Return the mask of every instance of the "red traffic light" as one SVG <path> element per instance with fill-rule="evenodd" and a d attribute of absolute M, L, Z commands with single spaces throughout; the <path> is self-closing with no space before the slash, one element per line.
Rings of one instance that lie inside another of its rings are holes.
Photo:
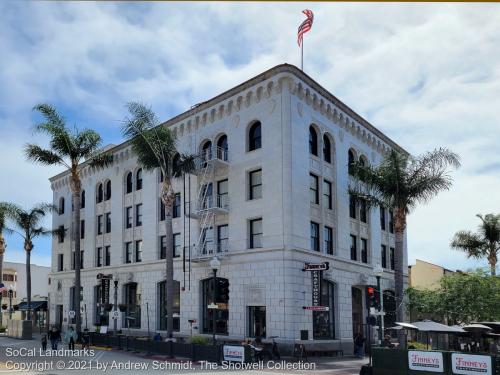
<path fill-rule="evenodd" d="M 367 290 L 368 295 L 370 296 L 374 296 L 374 288 L 372 287 L 368 287 Z"/>

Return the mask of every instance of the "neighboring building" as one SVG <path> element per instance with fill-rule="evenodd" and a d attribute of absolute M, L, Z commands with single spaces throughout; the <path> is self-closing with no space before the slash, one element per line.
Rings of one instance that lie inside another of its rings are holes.
<path fill-rule="evenodd" d="M 3 282 L 6 288 L 2 293 L 2 305 L 9 304 L 8 290 L 12 287 L 13 295 L 12 306 L 18 305 L 27 298 L 26 277 L 26 263 L 8 262 L 3 262 Z M 31 264 L 31 278 L 32 300 L 35 295 L 47 297 L 49 292 L 49 286 L 48 282 L 50 267 L 44 266 L 39 266 L 35 264 Z M 13 319 L 23 319 L 22 306 L 21 309 L 13 314 Z M 8 318 L 10 312 L 8 310 L 2 310 L 4 319 Z"/>
<path fill-rule="evenodd" d="M 408 268 L 409 286 L 419 289 L 428 289 L 435 290 L 440 288 L 440 284 L 441 278 L 445 275 L 454 273 L 456 272 L 442 267 L 422 260 L 416 259 L 415 265 L 410 265 Z"/>
<path fill-rule="evenodd" d="M 212 310 L 206 308 L 212 301 L 212 272 L 209 263 L 215 254 L 219 257 L 216 333 L 230 338 L 279 336 L 281 342 L 292 342 L 303 337 L 343 346 L 347 352 L 352 351 L 352 335 L 362 328 L 367 312 L 366 287 L 376 283 L 371 271 L 378 262 L 386 269 L 381 288 L 390 296 L 394 287 L 394 238 L 391 212 L 356 204 L 348 195 L 349 176 L 348 165 L 357 159 L 376 165 L 390 149 L 405 151 L 297 68 L 286 64 L 273 68 L 163 123 L 176 134 L 180 152 L 201 155 L 197 174 L 175 181 L 174 190 L 178 193 L 174 210 L 175 278 L 178 282 L 175 295 L 174 325 L 179 334 L 190 335 L 190 320 L 196 320 L 194 333 L 206 334 L 212 333 Z M 127 327 L 125 317 L 129 317 L 131 333 L 146 332 L 148 320 L 152 330 L 163 331 L 166 325 L 165 310 L 164 214 L 159 198 L 161 176 L 158 171 L 147 172 L 140 169 L 128 143 L 110 148 L 114 156 L 113 166 L 97 171 L 83 166 L 81 221 L 83 266 L 82 275 L 83 324 L 113 324 L 101 303 L 103 289 L 97 277 L 99 273 L 112 275 L 117 282 L 118 302 L 127 307 L 118 320 L 119 328 Z M 73 258 L 69 237 L 53 239 L 50 303 L 51 323 L 69 324 L 75 294 Z M 59 205 L 59 214 L 53 215 L 53 228 L 71 229 L 71 198 L 68 181 L 68 172 L 50 178 L 54 204 Z M 316 304 L 329 307 L 329 311 L 309 311 L 302 307 L 312 305 L 312 272 L 302 271 L 305 262 L 330 262 L 330 269 L 322 273 L 320 297 Z M 112 282 L 104 300 L 113 303 Z M 391 300 L 383 304 L 390 310 Z M 405 240 L 404 263 L 407 268 Z"/>

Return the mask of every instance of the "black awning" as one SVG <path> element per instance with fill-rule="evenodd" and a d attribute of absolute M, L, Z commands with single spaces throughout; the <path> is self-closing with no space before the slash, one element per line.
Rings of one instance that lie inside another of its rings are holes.
<path fill-rule="evenodd" d="M 43 310 L 47 310 L 47 301 L 32 301 L 31 304 L 31 310 L 36 311 Z M 28 306 L 27 307 L 27 302 L 22 302 L 18 304 L 19 308 L 19 310 L 24 311 L 26 311 Z"/>

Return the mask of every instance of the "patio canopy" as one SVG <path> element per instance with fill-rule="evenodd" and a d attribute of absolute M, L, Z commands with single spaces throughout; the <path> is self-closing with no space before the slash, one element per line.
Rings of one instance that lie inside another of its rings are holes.
<path fill-rule="evenodd" d="M 411 329 L 418 330 L 418 327 L 412 324 L 408 323 L 404 323 L 396 322 L 397 327 L 393 327 L 392 329 L 400 329 L 402 328 L 407 329 Z"/>
<path fill-rule="evenodd" d="M 465 331 L 472 332 L 486 332 L 494 330 L 490 327 L 482 324 L 474 323 L 476 324 L 472 324 L 466 325 L 462 327 Z"/>
<path fill-rule="evenodd" d="M 31 310 L 36 311 L 43 310 L 47 310 L 47 301 L 32 301 L 31 304 Z M 19 306 L 19 310 L 24 311 L 26 311 L 28 307 L 27 302 L 22 302 L 17 306 Z"/>
<path fill-rule="evenodd" d="M 467 332 L 461 328 L 449 326 L 439 323 L 428 320 L 424 320 L 422 321 L 412 322 L 411 325 L 415 326 L 420 331 L 425 332 L 448 333 L 452 334 L 455 333 L 463 333 Z"/>
<path fill-rule="evenodd" d="M 493 333 L 500 333 L 500 322 L 476 322 L 473 324 L 480 324 L 486 326 L 487 326 L 493 329 Z"/>

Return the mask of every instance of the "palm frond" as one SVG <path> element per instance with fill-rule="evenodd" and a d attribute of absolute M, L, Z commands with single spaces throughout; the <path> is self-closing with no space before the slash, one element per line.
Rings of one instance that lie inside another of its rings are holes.
<path fill-rule="evenodd" d="M 50 125 L 57 128 L 65 128 L 65 120 L 57 111 L 52 105 L 45 103 L 41 103 L 34 106 L 33 110 L 38 111 L 44 117 L 47 122 L 44 124 Z M 52 128 L 43 126 L 38 130 L 45 131 L 49 134 L 47 135 L 53 135 L 49 132 L 53 129 Z"/>
<path fill-rule="evenodd" d="M 102 169 L 112 164 L 113 162 L 113 154 L 111 153 L 104 152 L 91 157 L 88 161 L 88 165 L 93 168 L 100 169 Z"/>
<path fill-rule="evenodd" d="M 187 154 L 180 154 L 177 159 L 177 163 L 175 157 L 172 167 L 173 173 L 173 177 L 178 177 L 185 174 L 193 173 L 196 169 L 196 156 Z"/>
<path fill-rule="evenodd" d="M 50 166 L 57 165 L 63 165 L 69 167 L 60 156 L 50 150 L 46 150 L 39 146 L 34 144 L 26 144 L 24 148 L 24 152 L 27 159 L 30 161 L 36 162 L 41 164 Z"/>
<path fill-rule="evenodd" d="M 482 237 L 475 233 L 468 231 L 458 231 L 454 236 L 450 244 L 451 248 L 465 252 L 466 252 L 468 257 L 479 258 L 484 256 L 487 248 L 487 244 Z"/>
<path fill-rule="evenodd" d="M 92 156 L 98 149 L 102 142 L 101 136 L 95 131 L 91 129 L 85 129 L 82 131 L 77 133 L 75 137 L 75 145 L 78 151 L 78 153 L 82 158 L 86 159 Z"/>

